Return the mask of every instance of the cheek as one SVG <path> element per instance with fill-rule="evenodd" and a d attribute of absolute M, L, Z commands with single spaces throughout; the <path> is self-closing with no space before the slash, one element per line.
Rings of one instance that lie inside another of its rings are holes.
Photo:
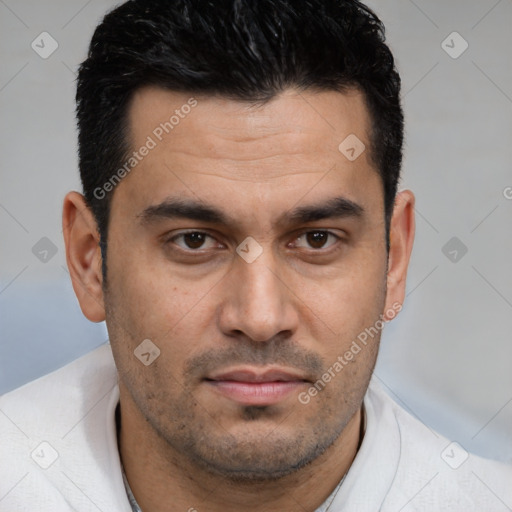
<path fill-rule="evenodd" d="M 317 315 L 317 322 L 323 323 L 326 329 L 334 336 L 338 335 L 343 339 L 350 335 L 357 334 L 357 329 L 363 329 L 369 325 L 374 323 L 382 312 L 385 303 L 386 285 L 386 279 L 385 264 L 374 262 L 370 264 L 348 264 L 340 268 L 338 274 L 331 275 L 331 279 L 320 282 L 310 281 L 307 285 L 302 284 L 301 295 L 304 299 L 304 303 Z"/>
<path fill-rule="evenodd" d="M 358 395 L 361 384 L 365 382 L 374 365 L 378 349 L 381 331 L 380 315 L 382 314 L 385 302 L 385 268 L 379 263 L 372 266 L 366 265 L 354 266 L 343 276 L 324 284 L 310 287 L 304 296 L 309 298 L 307 304 L 314 313 L 308 321 L 310 326 L 316 326 L 316 331 L 312 333 L 314 342 L 307 347 L 322 355 L 325 367 L 323 382 L 327 382 L 331 392 L 340 396 Z M 323 393 L 322 401 L 328 398 L 327 393 Z"/>
<path fill-rule="evenodd" d="M 138 334 L 150 338 L 161 338 L 164 333 L 170 330 L 193 309 L 201 296 L 201 286 L 191 286 L 180 280 L 173 277 L 172 270 L 157 264 L 149 258 L 147 252 L 140 250 L 121 260 L 115 256 L 109 258 L 109 273 L 108 277 L 109 289 L 118 309 L 123 311 L 126 318 L 136 329 Z M 122 254 L 121 250 L 116 254 Z"/>
<path fill-rule="evenodd" d="M 117 321 L 112 325 L 116 332 L 111 335 L 112 344 L 118 346 L 119 357 L 123 357 L 123 368 L 128 371 L 133 370 L 139 377 L 149 379 L 144 385 L 149 389 L 156 389 L 161 386 L 166 389 L 176 381 L 182 382 L 183 377 L 182 373 L 185 361 L 201 349 L 201 341 L 214 325 L 209 290 L 213 287 L 201 282 L 187 283 L 145 265 L 138 265 L 131 262 L 126 264 L 116 272 L 111 271 L 109 303 Z M 140 343 L 148 338 L 160 351 L 158 358 L 150 366 L 145 367 L 133 356 L 133 352 Z M 116 328 L 119 324 L 120 319 L 124 328 Z"/>

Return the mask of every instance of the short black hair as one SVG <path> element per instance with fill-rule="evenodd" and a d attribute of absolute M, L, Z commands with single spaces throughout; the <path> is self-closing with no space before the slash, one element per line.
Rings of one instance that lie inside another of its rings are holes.
<path fill-rule="evenodd" d="M 79 164 L 84 196 L 97 221 L 105 273 L 107 231 L 112 191 L 105 193 L 103 187 L 127 159 L 130 149 L 128 118 L 129 103 L 135 91 L 147 85 L 193 94 L 221 95 L 227 98 L 256 103 L 265 103 L 287 88 L 302 90 L 343 91 L 353 88 L 363 93 L 371 117 L 370 155 L 383 183 L 387 237 L 401 168 L 403 136 L 403 114 L 400 101 L 400 80 L 391 51 L 385 43 L 385 28 L 374 12 L 357 0 L 130 0 L 109 12 L 95 30 L 86 59 L 79 68 L 76 99 L 77 105 Z"/>

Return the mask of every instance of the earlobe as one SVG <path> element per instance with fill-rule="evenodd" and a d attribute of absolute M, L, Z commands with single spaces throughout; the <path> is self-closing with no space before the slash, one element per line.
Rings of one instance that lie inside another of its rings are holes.
<path fill-rule="evenodd" d="M 386 305 L 386 311 L 393 309 L 394 304 L 402 304 L 405 297 L 405 292 L 407 272 L 413 245 L 415 230 L 414 208 L 415 200 L 414 194 L 409 190 L 405 190 L 398 193 L 396 197 L 390 228 L 390 247 L 388 261 Z"/>
<path fill-rule="evenodd" d="M 102 285 L 101 260 L 101 253 L 99 243 L 99 235 L 96 222 L 92 213 L 85 201 L 85 197 L 77 192 L 69 192 L 64 199 L 62 220 L 66 254 L 66 259 L 72 282 L 73 287 L 83 313 L 90 321 L 97 322 L 105 320 L 104 302 Z"/>

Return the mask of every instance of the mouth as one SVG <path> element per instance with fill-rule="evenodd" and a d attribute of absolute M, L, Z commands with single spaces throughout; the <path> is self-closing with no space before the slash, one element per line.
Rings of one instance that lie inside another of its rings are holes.
<path fill-rule="evenodd" d="M 295 391 L 311 382 L 305 377 L 291 370 L 274 368 L 263 371 L 253 368 L 243 368 L 217 374 L 205 379 L 205 383 L 215 392 L 242 405 L 263 406 L 276 404 L 282 401 Z"/>

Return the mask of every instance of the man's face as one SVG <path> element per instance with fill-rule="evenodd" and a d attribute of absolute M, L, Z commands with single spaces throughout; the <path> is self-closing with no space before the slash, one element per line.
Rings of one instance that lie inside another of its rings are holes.
<path fill-rule="evenodd" d="M 274 478 L 288 473 L 315 459 L 331 445 L 359 410 L 376 358 L 379 335 L 372 337 L 351 360 L 336 366 L 360 333 L 376 323 L 386 308 L 386 251 L 383 186 L 366 150 L 352 162 L 338 147 L 352 133 L 369 148 L 369 118 L 361 93 L 287 91 L 263 107 L 220 98 L 196 96 L 197 106 L 182 108 L 191 96 L 148 87 L 137 92 L 130 107 L 131 146 L 134 151 L 147 144 L 149 135 L 155 144 L 114 191 L 110 216 L 105 301 L 108 329 L 120 379 L 121 396 L 177 454 L 216 473 L 235 478 Z M 191 208 L 178 216 L 172 202 L 177 200 L 218 211 L 224 219 L 190 214 Z M 146 367 L 133 352 L 147 338 L 161 351 L 159 357 Z M 157 128 L 177 111 L 181 114 L 169 133 Z M 339 197 L 337 212 L 306 216 L 308 210 L 333 206 Z M 323 380 L 317 394 L 308 392 L 316 381 Z"/>

